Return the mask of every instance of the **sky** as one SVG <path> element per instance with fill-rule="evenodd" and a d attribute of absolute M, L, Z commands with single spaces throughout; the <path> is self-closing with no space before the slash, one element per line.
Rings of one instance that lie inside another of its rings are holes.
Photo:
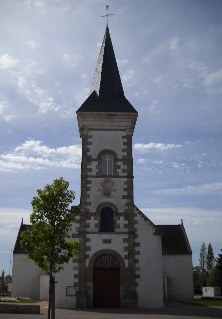
<path fill-rule="evenodd" d="M 26 224 L 32 211 L 31 202 L 37 191 L 61 176 L 69 181 L 70 187 L 76 194 L 75 205 L 79 204 L 80 186 L 81 142 L 77 123 L 76 111 L 88 96 L 100 48 L 105 31 L 106 18 L 100 17 L 106 13 L 106 5 L 109 4 L 109 27 L 125 95 L 138 112 L 138 117 L 133 140 L 134 172 L 134 202 L 155 224 L 179 224 L 183 221 L 193 253 L 193 263 L 198 266 L 201 243 L 211 244 L 216 258 L 222 247 L 222 60 L 222 0 L 216 0 L 74 0 L 0 0 L 0 185 L 0 272 L 11 273 L 12 252 L 22 218 Z"/>

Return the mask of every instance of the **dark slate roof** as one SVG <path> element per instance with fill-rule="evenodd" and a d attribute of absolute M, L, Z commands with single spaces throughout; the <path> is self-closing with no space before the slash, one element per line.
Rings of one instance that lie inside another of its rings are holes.
<path fill-rule="evenodd" d="M 117 112 L 138 113 L 135 109 L 125 97 L 121 81 L 115 56 L 109 31 L 108 25 L 107 25 L 99 56 L 89 96 L 86 100 L 76 112 Z"/>
<path fill-rule="evenodd" d="M 188 239 L 184 228 L 183 224 L 179 225 L 156 225 L 157 232 L 162 236 L 162 249 L 163 255 L 171 255 L 188 254 L 192 254 L 192 253 Z"/>
<path fill-rule="evenodd" d="M 15 254 L 25 254 L 25 251 L 21 248 L 20 241 L 21 237 L 20 237 L 22 232 L 25 231 L 33 230 L 32 229 L 32 225 L 23 224 L 23 222 L 22 220 L 20 227 L 17 237 L 13 252 Z"/>

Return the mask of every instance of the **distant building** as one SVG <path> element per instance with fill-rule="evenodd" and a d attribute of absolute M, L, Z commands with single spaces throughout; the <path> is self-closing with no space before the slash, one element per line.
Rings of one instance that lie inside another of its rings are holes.
<path fill-rule="evenodd" d="M 193 297 L 192 253 L 183 224 L 177 225 L 155 225 L 134 205 L 133 175 L 132 138 L 138 114 L 135 109 L 125 97 L 110 36 L 109 29 L 107 25 L 89 96 L 77 111 L 77 116 L 82 145 L 81 186 L 80 213 L 77 222 L 72 229 L 71 236 L 81 241 L 82 249 L 77 257 L 64 266 L 64 270 L 56 275 L 56 306 L 71 308 L 114 307 L 156 308 L 164 306 L 164 300 L 187 300 Z M 28 259 L 26 254 L 20 249 L 19 240 L 21 231 L 29 229 L 30 225 L 25 225 L 22 222 L 14 250 L 13 275 L 13 295 L 27 296 L 32 298 L 41 299 L 47 286 L 44 273 Z"/>

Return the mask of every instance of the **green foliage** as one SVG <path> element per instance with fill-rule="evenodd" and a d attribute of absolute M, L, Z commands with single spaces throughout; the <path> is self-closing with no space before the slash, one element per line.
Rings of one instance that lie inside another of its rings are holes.
<path fill-rule="evenodd" d="M 199 297 L 199 296 L 194 298 L 194 301 L 186 301 L 182 303 L 184 303 L 198 306 L 209 307 L 222 307 L 222 300 L 204 300 L 203 297 Z"/>
<path fill-rule="evenodd" d="M 205 242 L 203 242 L 201 246 L 200 253 L 200 257 L 199 261 L 200 265 L 200 271 L 199 275 L 200 281 L 200 286 L 202 287 L 206 286 L 207 274 L 206 270 L 207 258 L 207 252 Z"/>
<path fill-rule="evenodd" d="M 201 246 L 200 253 L 199 266 L 195 267 L 194 267 L 193 271 L 194 291 L 200 291 L 201 293 L 201 288 L 205 286 L 221 286 L 222 288 L 222 254 L 219 254 L 219 256 L 216 260 L 216 264 L 212 245 L 209 242 L 208 249 L 206 249 L 206 246 L 204 242 L 203 242 Z"/>
<path fill-rule="evenodd" d="M 13 297 L 9 296 L 5 297 L 3 296 L 1 297 L 0 298 L 0 302 L 6 302 L 21 303 L 33 303 L 38 301 L 35 301 L 27 297 Z"/>
<path fill-rule="evenodd" d="M 206 252 L 206 246 L 204 242 L 203 241 L 200 251 L 200 266 L 194 267 L 193 272 L 194 286 L 194 290 L 198 291 L 202 288 L 200 287 L 209 286 L 218 286 L 222 288 L 222 254 L 219 254 L 218 258 L 215 259 L 213 249 L 211 244 L 208 245 L 208 248 Z"/>
<path fill-rule="evenodd" d="M 213 249 L 211 243 L 209 243 L 207 253 L 207 255 L 206 268 L 209 274 L 210 274 L 213 269 L 214 269 L 215 263 L 215 259 Z"/>
<path fill-rule="evenodd" d="M 216 268 L 220 271 L 222 272 L 222 254 L 217 254 L 219 255 L 217 259 L 216 257 Z"/>
<path fill-rule="evenodd" d="M 216 258 L 216 267 L 215 265 L 216 275 L 218 279 L 217 282 L 218 283 L 217 286 L 220 286 L 222 289 L 222 254 L 218 254 L 218 258 Z"/>
<path fill-rule="evenodd" d="M 207 281 L 207 286 L 209 286 L 213 287 L 218 286 L 222 287 L 222 275 L 219 270 L 215 267 L 212 271 Z"/>
<path fill-rule="evenodd" d="M 75 198 L 75 195 L 73 191 L 68 190 L 69 183 L 62 178 L 53 181 L 53 185 L 46 185 L 43 190 L 37 190 L 38 196 L 33 198 L 32 203 L 33 211 L 30 217 L 32 227 L 32 231 L 24 231 L 21 235 L 21 246 L 27 253 L 29 258 L 33 260 L 39 267 L 48 272 L 49 276 L 58 272 L 63 268 L 63 264 L 69 262 L 70 258 L 80 250 L 80 242 L 75 240 L 70 240 L 69 235 L 72 225 L 75 221 L 75 217 L 79 210 L 78 206 L 70 206 Z"/>
<path fill-rule="evenodd" d="M 204 241 L 201 246 L 200 253 L 200 258 L 199 260 L 201 269 L 205 269 L 204 270 L 206 269 L 207 255 L 206 246 Z"/>
<path fill-rule="evenodd" d="M 200 276 L 201 270 L 199 266 L 195 266 L 194 268 L 193 266 L 193 280 L 194 294 L 201 294 L 200 280 Z"/>

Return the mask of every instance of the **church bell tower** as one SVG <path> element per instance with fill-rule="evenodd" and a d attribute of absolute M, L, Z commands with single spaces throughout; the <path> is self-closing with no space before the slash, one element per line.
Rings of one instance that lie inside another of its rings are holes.
<path fill-rule="evenodd" d="M 78 124 L 82 143 L 81 184 L 80 215 L 78 237 L 83 245 L 79 256 L 78 263 L 77 288 L 77 307 L 133 307 L 137 305 L 136 282 L 135 250 L 136 242 L 134 211 L 133 179 L 132 137 L 138 114 L 135 109 L 125 97 L 112 44 L 109 29 L 107 24 L 89 96 L 77 111 Z"/>

